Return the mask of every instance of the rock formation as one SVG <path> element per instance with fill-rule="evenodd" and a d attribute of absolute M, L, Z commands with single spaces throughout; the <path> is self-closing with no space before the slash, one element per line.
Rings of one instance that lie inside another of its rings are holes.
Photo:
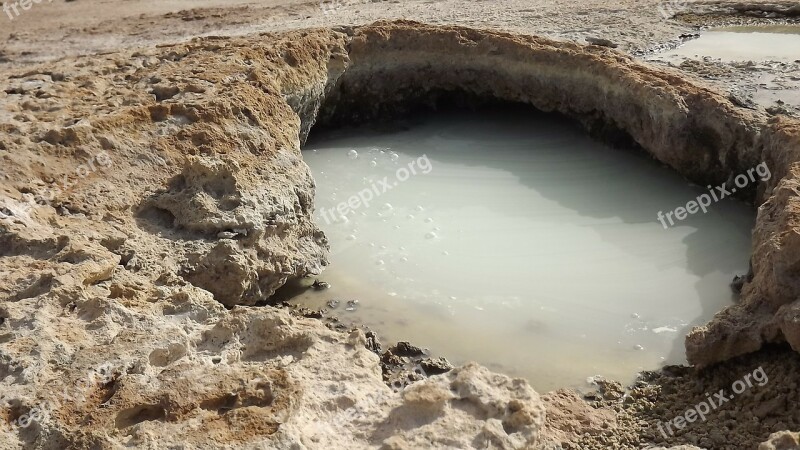
<path fill-rule="evenodd" d="M 71 59 L 8 75 L 2 99 L 0 206 L 0 389 L 0 448 L 107 448 L 115 446 L 165 448 L 182 443 L 223 448 L 535 448 L 542 440 L 546 407 L 526 382 L 507 378 L 471 364 L 394 392 L 383 383 L 378 359 L 359 330 L 348 335 L 329 330 L 320 321 L 293 317 L 283 310 L 252 306 L 269 298 L 287 280 L 319 273 L 326 264 L 327 240 L 312 221 L 314 184 L 299 149 L 314 124 L 384 117 L 451 97 L 470 102 L 493 100 L 518 102 L 573 117 L 598 137 L 635 144 L 693 181 L 717 184 L 766 160 L 774 177 L 742 195 L 761 205 L 754 237 L 753 275 L 744 287 L 742 301 L 687 337 L 689 361 L 703 366 L 757 349 L 765 342 L 784 340 L 799 348 L 795 217 L 800 124 L 787 119 L 773 119 L 737 107 L 722 95 L 610 49 L 493 32 L 396 22 L 355 28 L 322 29 L 236 38 L 207 37 L 141 51 Z"/>

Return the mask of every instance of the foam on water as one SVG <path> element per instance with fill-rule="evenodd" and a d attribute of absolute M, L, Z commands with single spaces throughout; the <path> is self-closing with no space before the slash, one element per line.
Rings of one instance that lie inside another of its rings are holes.
<path fill-rule="evenodd" d="M 409 340 L 457 363 L 474 360 L 500 371 L 528 378 L 540 390 L 583 383 L 587 376 L 598 374 L 628 382 L 640 370 L 657 368 L 661 363 L 683 363 L 683 337 L 690 327 L 704 322 L 733 299 L 729 284 L 734 275 L 746 272 L 754 214 L 745 204 L 725 200 L 667 230 L 657 221 L 656 213 L 684 205 L 706 189 L 694 187 L 642 154 L 613 150 L 588 138 L 576 125 L 550 116 L 493 112 L 489 114 L 452 114 L 423 118 L 406 131 L 376 133 L 366 128 L 316 135 L 303 154 L 317 181 L 317 221 L 329 237 L 332 246 L 331 265 L 320 278 L 333 285 L 328 291 L 307 291 L 295 300 L 312 308 L 324 307 L 330 299 L 341 300 L 333 312 L 344 320 L 367 324 L 386 340 Z M 337 205 L 376 185 L 381 195 L 338 218 Z M 417 167 L 405 182 L 397 180 L 397 169 Z M 360 301 L 348 311 L 342 306 L 354 298 Z"/>

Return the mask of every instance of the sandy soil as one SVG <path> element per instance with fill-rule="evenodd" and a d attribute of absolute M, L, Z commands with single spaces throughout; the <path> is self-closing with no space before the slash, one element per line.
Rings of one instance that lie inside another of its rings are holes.
<path fill-rule="evenodd" d="M 233 36 L 330 25 L 371 23 L 376 20 L 401 18 L 436 24 L 452 24 L 495 29 L 581 42 L 594 38 L 607 39 L 623 50 L 644 57 L 682 43 L 681 35 L 691 35 L 714 19 L 713 23 L 772 23 L 776 19 L 729 17 L 725 14 L 707 15 L 740 3 L 732 1 L 603 0 L 573 1 L 545 0 L 538 1 L 410 0 L 399 1 L 339 0 L 308 1 L 292 0 L 247 1 L 243 0 L 174 0 L 154 2 L 146 0 L 116 0 L 44 1 L 17 15 L 10 12 L 0 17 L 0 61 L 6 61 L 6 67 L 56 59 L 72 55 L 91 54 L 184 41 L 198 36 L 219 35 Z M 800 91 L 796 89 L 800 75 L 800 64 L 761 66 L 690 61 L 679 66 L 687 73 L 719 88 L 730 91 L 742 104 L 756 104 L 779 112 L 797 114 L 800 110 Z M 760 83 L 781 90 L 779 97 L 784 104 L 777 104 L 774 92 L 756 92 L 754 87 Z M 664 19 L 664 13 L 678 13 L 687 15 L 683 20 Z M 749 3 L 771 5 L 775 2 L 756 1 Z M 694 12 L 702 13 L 703 21 L 694 16 Z"/>
<path fill-rule="evenodd" d="M 190 40 L 194 37 L 216 35 L 236 36 L 312 27 L 368 23 L 382 18 L 403 18 L 438 24 L 455 24 L 532 34 L 579 42 L 603 38 L 623 51 L 645 58 L 655 51 L 681 43 L 681 35 L 693 33 L 706 22 L 665 19 L 660 13 L 661 2 L 652 0 L 526 1 L 345 1 L 334 4 L 296 1 L 184 0 L 162 1 L 132 0 L 118 1 L 88 0 L 48 2 L 44 0 L 13 19 L 0 15 L 0 74 L 5 79 L 10 74 L 24 73 L 29 65 L 77 55 L 88 55 Z M 686 443 L 718 448 L 754 447 L 773 431 L 798 428 L 800 420 L 793 411 L 797 398 L 798 370 L 797 354 L 780 347 L 735 360 L 697 378 L 684 369 L 650 375 L 628 393 L 612 383 L 598 382 L 597 411 L 585 409 L 587 405 L 568 392 L 549 393 L 544 400 L 556 410 L 573 412 L 561 421 L 555 435 L 569 428 L 569 422 L 577 420 L 573 434 L 581 434 L 568 448 L 637 448 L 644 442 L 661 442 L 660 436 L 653 432 L 663 417 L 675 417 L 705 398 L 706 393 L 729 386 L 744 373 L 763 366 L 771 380 L 783 380 L 754 391 L 748 401 L 736 404 L 737 411 L 724 414 L 665 441 L 671 444 Z M 680 69 L 690 76 L 732 93 L 744 103 L 755 102 L 754 108 L 775 108 L 771 101 L 748 95 L 756 81 L 766 75 L 797 82 L 799 70 L 797 62 L 778 67 L 757 68 L 700 61 L 683 64 Z M 687 11 L 724 11 L 736 2 L 689 2 Z M 784 110 L 790 114 L 800 112 L 800 96 L 789 95 Z M 717 432 L 723 428 L 737 433 L 737 444 L 723 445 L 724 436 Z M 720 13 L 716 23 L 747 19 L 732 19 Z"/>

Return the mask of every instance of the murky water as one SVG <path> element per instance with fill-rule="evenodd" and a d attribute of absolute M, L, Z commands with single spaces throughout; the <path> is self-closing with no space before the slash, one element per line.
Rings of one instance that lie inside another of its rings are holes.
<path fill-rule="evenodd" d="M 719 28 L 702 33 L 699 38 L 689 41 L 677 48 L 658 56 L 667 58 L 687 58 L 700 59 L 704 57 L 710 57 L 724 61 L 779 61 L 788 62 L 800 60 L 800 26 L 783 25 L 785 26 L 748 26 Z"/>
<path fill-rule="evenodd" d="M 528 378 L 538 390 L 583 384 L 588 376 L 599 374 L 629 382 L 637 371 L 683 361 L 683 337 L 690 326 L 702 323 L 733 300 L 729 284 L 734 275 L 746 272 L 754 213 L 742 203 L 726 200 L 712 206 L 708 213 L 696 215 L 666 230 L 655 215 L 685 204 L 706 190 L 694 187 L 643 155 L 614 150 L 589 139 L 579 127 L 551 116 L 493 112 L 484 114 L 452 114 L 422 118 L 408 130 L 378 133 L 366 128 L 315 135 L 303 153 L 317 180 L 317 220 L 331 240 L 332 264 L 320 278 L 332 284 L 328 291 L 308 291 L 295 300 L 315 309 L 332 300 L 340 300 L 333 312 L 344 320 L 369 325 L 386 341 L 409 340 L 457 363 L 473 360 L 503 372 Z"/>

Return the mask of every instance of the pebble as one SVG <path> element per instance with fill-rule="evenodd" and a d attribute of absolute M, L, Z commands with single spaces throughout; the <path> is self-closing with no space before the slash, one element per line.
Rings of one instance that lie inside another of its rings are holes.
<path fill-rule="evenodd" d="M 312 283 L 312 288 L 316 290 L 324 290 L 329 288 L 330 284 L 324 281 L 315 280 L 313 284 Z"/>
<path fill-rule="evenodd" d="M 359 300 L 349 300 L 347 303 L 346 311 L 355 311 L 359 304 Z"/>

